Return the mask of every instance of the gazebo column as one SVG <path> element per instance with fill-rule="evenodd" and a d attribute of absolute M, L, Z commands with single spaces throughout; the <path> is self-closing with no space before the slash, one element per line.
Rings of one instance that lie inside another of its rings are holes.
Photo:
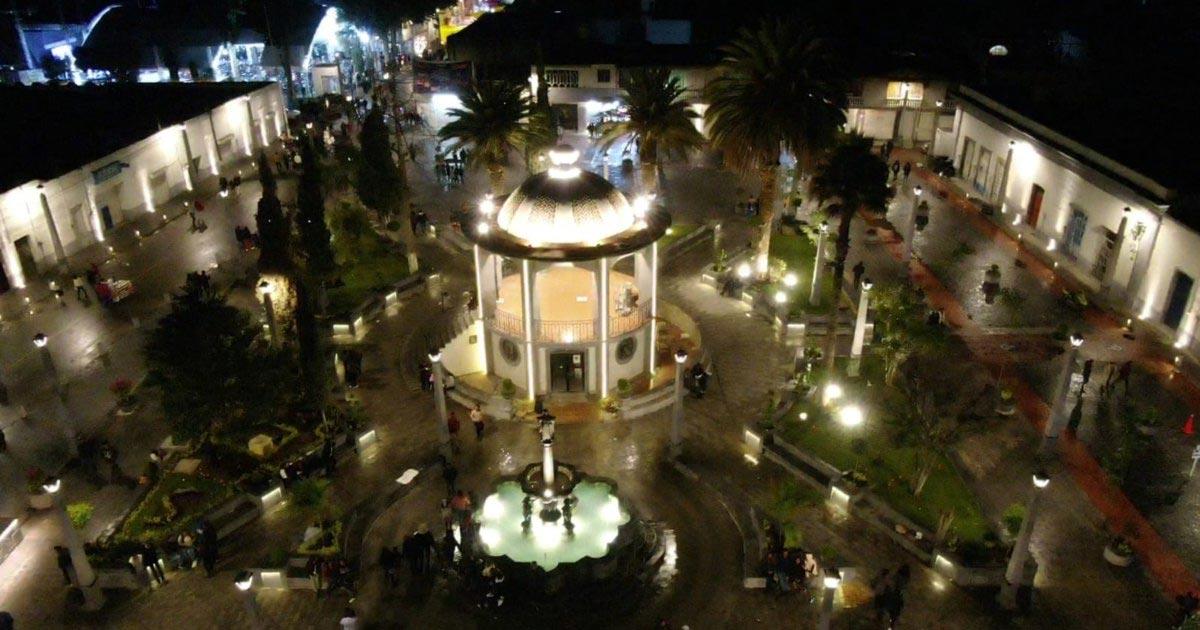
<path fill-rule="evenodd" d="M 531 273 L 531 265 L 529 260 L 522 259 L 522 292 L 526 363 L 528 396 L 531 401 L 535 399 L 537 386 L 536 377 L 537 373 L 536 358 L 534 351 L 533 312 L 533 279 Z"/>
<path fill-rule="evenodd" d="M 473 250 L 475 267 L 476 295 L 477 309 L 475 313 L 479 322 L 480 343 L 482 344 L 483 370 L 486 375 L 489 371 L 492 336 L 485 319 L 485 304 L 491 302 L 489 307 L 494 310 L 494 301 L 497 290 L 495 286 L 485 282 L 483 278 L 488 277 L 489 266 L 495 258 L 493 254 L 483 251 L 478 245 L 474 245 Z"/>
<path fill-rule="evenodd" d="M 606 256 L 599 260 L 600 269 L 598 274 L 599 288 L 598 292 L 599 322 L 599 328 L 598 332 L 600 355 L 598 363 L 600 375 L 600 396 L 606 396 L 609 390 L 608 360 L 609 356 L 609 321 L 611 305 L 611 298 L 609 288 L 609 260 Z"/>

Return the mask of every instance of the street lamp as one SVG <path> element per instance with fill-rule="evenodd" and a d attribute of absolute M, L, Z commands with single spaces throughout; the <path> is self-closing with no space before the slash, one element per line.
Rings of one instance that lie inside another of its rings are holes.
<path fill-rule="evenodd" d="M 913 194 L 913 201 L 911 210 L 906 223 L 906 234 L 904 235 L 906 244 L 903 261 L 906 265 L 911 260 L 913 251 L 913 241 L 915 237 L 915 222 L 919 204 L 923 193 L 923 187 L 917 184 L 912 190 Z"/>
<path fill-rule="evenodd" d="M 256 594 L 251 590 L 253 585 L 254 578 L 254 574 L 246 570 L 242 570 L 235 576 L 234 583 L 235 587 L 242 596 L 243 601 L 250 619 L 250 625 L 254 628 L 263 628 L 259 609 L 256 599 Z"/>
<path fill-rule="evenodd" d="M 821 614 L 818 626 L 818 630 L 829 630 L 831 622 L 835 594 L 841 583 L 841 572 L 834 568 L 830 568 L 826 572 L 822 580 L 824 590 L 821 610 Z"/>
<path fill-rule="evenodd" d="M 999 603 L 1004 607 L 1011 610 L 1016 608 L 1017 594 L 1024 577 L 1026 563 L 1028 559 L 1031 536 L 1036 518 L 1038 514 L 1043 490 L 1049 485 L 1050 479 L 1049 474 L 1043 470 L 1038 470 L 1032 476 L 1034 491 L 1023 519 L 1005 573 L 1005 579 L 998 598 Z"/>
<path fill-rule="evenodd" d="M 1083 335 L 1076 333 L 1070 336 L 1069 341 L 1070 349 L 1068 353 L 1059 379 L 1059 383 L 1051 409 L 1051 416 L 1046 426 L 1041 447 L 1044 454 L 1051 453 L 1059 435 L 1069 420 L 1069 412 L 1067 408 L 1067 399 L 1070 393 L 1075 364 L 1084 341 Z"/>
<path fill-rule="evenodd" d="M 848 370 L 851 376 L 858 376 L 865 339 L 865 328 L 869 304 L 869 298 L 873 285 L 870 279 L 864 277 L 860 286 L 860 295 L 853 334 L 849 365 Z"/>
<path fill-rule="evenodd" d="M 492 194 L 488 193 L 479 203 L 479 208 L 482 214 L 486 217 L 490 217 L 495 211 L 495 202 Z"/>
<path fill-rule="evenodd" d="M 52 382 L 54 393 L 55 414 L 67 441 L 68 451 L 72 458 L 76 457 L 79 453 L 74 424 L 70 417 L 70 413 L 66 405 L 66 391 L 63 387 L 48 345 L 48 336 L 40 332 L 33 335 L 33 343 L 38 350 L 45 370 Z"/>
<path fill-rule="evenodd" d="M 775 303 L 781 305 L 785 304 L 788 300 L 788 296 L 786 292 L 782 290 L 778 290 L 773 294 L 773 299 Z"/>
<path fill-rule="evenodd" d="M 865 414 L 860 406 L 852 404 L 848 404 L 839 409 L 838 414 L 838 419 L 841 424 L 848 428 L 854 428 L 859 426 L 865 421 Z"/>
<path fill-rule="evenodd" d="M 822 404 L 826 406 L 841 398 L 844 393 L 842 387 L 836 383 L 830 382 L 825 385 L 822 394 Z"/>
<path fill-rule="evenodd" d="M 783 284 L 789 288 L 793 288 L 797 286 L 798 282 L 798 277 L 796 273 L 792 272 L 787 272 L 783 277 Z"/>
<path fill-rule="evenodd" d="M 818 228 L 816 250 L 813 267 L 812 285 L 810 289 L 809 303 L 813 306 L 819 306 L 821 303 L 822 293 L 821 288 L 822 276 L 824 269 L 823 261 L 825 256 L 825 238 L 829 228 L 828 222 L 823 221 Z"/>
<path fill-rule="evenodd" d="M 56 367 L 48 347 L 48 336 L 40 332 L 33 335 L 33 343 L 35 347 L 39 349 L 44 368 L 55 384 L 56 392 L 58 388 L 58 376 Z"/>
<path fill-rule="evenodd" d="M 273 295 L 275 291 L 275 287 L 273 283 L 265 279 L 258 284 L 257 289 L 263 301 L 270 337 L 271 345 L 278 346 L 280 342 L 273 301 Z"/>
<path fill-rule="evenodd" d="M 451 441 L 448 424 L 445 393 L 443 385 L 444 377 L 444 367 L 441 362 L 442 355 L 440 350 L 429 351 L 428 357 L 431 363 L 435 403 L 438 419 L 439 450 L 443 458 L 448 462 L 452 454 Z"/>
<path fill-rule="evenodd" d="M 745 280 L 749 278 L 752 272 L 752 269 L 749 263 L 745 262 L 741 262 L 736 269 L 736 274 L 740 279 Z"/>
<path fill-rule="evenodd" d="M 674 354 L 676 365 L 674 384 L 674 398 L 672 414 L 670 453 L 672 458 L 678 458 L 682 452 L 683 397 L 683 379 L 684 365 L 688 358 L 687 352 L 679 348 Z"/>
<path fill-rule="evenodd" d="M 98 610 L 104 605 L 104 597 L 100 588 L 96 586 L 96 575 L 87 558 L 81 538 L 70 519 L 62 502 L 60 492 L 62 485 L 61 478 L 47 478 L 42 486 L 43 491 L 50 495 L 54 501 L 56 514 L 74 570 L 77 584 L 84 597 L 83 609 L 90 611 Z"/>

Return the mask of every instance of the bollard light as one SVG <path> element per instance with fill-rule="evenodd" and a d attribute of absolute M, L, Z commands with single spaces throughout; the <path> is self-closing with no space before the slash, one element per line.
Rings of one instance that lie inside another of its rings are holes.
<path fill-rule="evenodd" d="M 428 354 L 428 358 L 429 358 L 431 362 L 436 363 L 440 362 L 442 355 L 440 350 L 436 351 L 432 351 Z"/>
<path fill-rule="evenodd" d="M 253 572 L 243 570 L 236 575 L 234 582 L 236 587 L 239 591 L 246 592 L 252 587 L 253 581 Z"/>
<path fill-rule="evenodd" d="M 798 283 L 799 280 L 797 275 L 793 272 L 787 272 L 783 277 L 783 284 L 790 288 L 795 287 Z"/>
<path fill-rule="evenodd" d="M 257 286 L 258 293 L 262 296 L 268 296 L 273 295 L 275 288 L 273 284 L 268 280 L 263 279 Z"/>
<path fill-rule="evenodd" d="M 495 210 L 495 202 L 493 196 L 489 193 L 479 202 L 479 209 L 484 216 L 491 216 Z"/>
<path fill-rule="evenodd" d="M 688 357 L 687 352 L 682 349 L 678 349 L 674 354 L 675 360 L 677 364 L 681 364 L 685 363 Z"/>
<path fill-rule="evenodd" d="M 1084 341 L 1083 335 L 1076 333 L 1071 335 L 1070 340 L 1071 346 L 1074 348 L 1079 348 Z"/>
<path fill-rule="evenodd" d="M 738 277 L 744 280 L 749 278 L 752 272 L 752 269 L 749 263 L 743 262 L 737 266 L 736 272 Z"/>
<path fill-rule="evenodd" d="M 487 235 L 490 231 L 490 227 L 488 223 L 484 221 L 480 221 L 476 226 L 476 230 L 477 234 L 482 236 Z"/>
<path fill-rule="evenodd" d="M 44 348 L 48 343 L 48 339 L 47 335 L 39 332 L 33 336 L 33 342 L 36 347 L 40 348 Z"/>
<path fill-rule="evenodd" d="M 778 304 L 785 304 L 788 300 L 788 296 L 786 292 L 782 290 L 779 290 L 774 293 L 773 300 Z"/>
<path fill-rule="evenodd" d="M 839 571 L 835 569 L 829 569 L 826 573 L 823 579 L 823 584 L 826 589 L 834 590 L 840 587 L 841 581 L 841 576 Z"/>
<path fill-rule="evenodd" d="M 1049 474 L 1044 470 L 1039 470 L 1033 474 L 1032 478 L 1035 488 L 1039 489 L 1043 489 L 1048 486 L 1050 479 Z"/>
<path fill-rule="evenodd" d="M 44 482 L 42 486 L 43 491 L 49 494 L 56 494 L 61 488 L 62 483 L 60 478 L 55 477 L 51 477 Z"/>
<path fill-rule="evenodd" d="M 864 421 L 865 415 L 861 407 L 857 405 L 847 405 L 838 410 L 838 418 L 840 423 L 844 426 L 851 428 L 861 425 Z"/>

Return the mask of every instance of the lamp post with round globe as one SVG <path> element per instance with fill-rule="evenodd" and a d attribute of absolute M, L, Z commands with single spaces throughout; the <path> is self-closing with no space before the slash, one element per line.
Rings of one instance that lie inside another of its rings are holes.
<path fill-rule="evenodd" d="M 812 306 L 820 306 L 822 299 L 822 279 L 824 268 L 823 262 L 825 257 L 825 244 L 826 236 L 829 230 L 828 222 L 823 221 L 818 228 L 817 234 L 816 251 L 813 266 L 812 284 L 810 289 L 809 304 Z"/>
<path fill-rule="evenodd" d="M 860 368 L 865 340 L 865 331 L 870 295 L 873 285 L 870 279 L 864 277 L 860 286 L 860 295 L 853 334 L 848 370 L 851 376 L 857 376 Z"/>
<path fill-rule="evenodd" d="M 1017 594 L 1023 581 L 1026 563 L 1028 559 L 1031 536 L 1039 510 L 1044 489 L 1048 486 L 1050 479 L 1049 474 L 1040 470 L 1033 474 L 1032 479 L 1034 490 L 1023 519 L 1006 568 L 1005 577 L 998 599 L 1000 604 L 1006 608 L 1011 609 L 1016 608 Z"/>
<path fill-rule="evenodd" d="M 674 357 L 676 364 L 676 369 L 674 383 L 674 399 L 672 413 L 670 452 L 672 458 L 678 458 L 682 453 L 682 426 L 684 417 L 683 402 L 683 380 L 684 366 L 689 355 L 682 348 L 675 352 Z"/>
<path fill-rule="evenodd" d="M 39 332 L 33 336 L 33 343 L 39 352 L 42 363 L 47 375 L 51 379 L 54 394 L 53 401 L 55 415 L 67 441 L 69 455 L 73 458 L 79 455 L 76 431 L 67 406 L 67 392 L 62 383 L 49 348 L 49 339 L 47 335 Z"/>
<path fill-rule="evenodd" d="M 916 185 L 912 190 L 913 196 L 912 208 L 905 224 L 905 234 L 903 235 L 905 242 L 905 247 L 903 261 L 906 265 L 911 260 L 913 252 L 913 241 L 915 237 L 915 223 L 919 205 L 923 193 L 923 189 L 920 185 Z"/>
<path fill-rule="evenodd" d="M 235 576 L 234 583 L 235 587 L 241 596 L 245 607 L 250 618 L 250 626 L 257 630 L 263 627 L 260 611 L 253 588 L 254 574 L 249 571 L 242 570 Z"/>
<path fill-rule="evenodd" d="M 104 597 L 102 591 L 96 584 L 97 577 L 88 560 L 82 541 L 67 512 L 61 497 L 62 481 L 58 478 L 49 478 L 42 484 L 42 489 L 53 498 L 55 511 L 59 526 L 62 531 L 65 545 L 69 553 L 77 585 L 83 594 L 84 602 L 82 608 L 89 611 L 98 610 L 104 605 Z"/>
<path fill-rule="evenodd" d="M 822 580 L 823 590 L 823 594 L 820 618 L 818 625 L 818 630 L 829 630 L 832 616 L 834 600 L 837 590 L 841 584 L 841 573 L 835 568 L 830 568 L 826 572 Z"/>
<path fill-rule="evenodd" d="M 1084 339 L 1081 334 L 1075 333 L 1070 336 L 1069 341 L 1070 348 L 1067 354 L 1059 380 L 1059 383 L 1051 409 L 1051 415 L 1044 432 L 1041 448 L 1044 455 L 1052 453 L 1059 435 L 1068 422 L 1069 414 L 1067 401 L 1071 388 L 1075 365 Z"/>
<path fill-rule="evenodd" d="M 452 455 L 451 438 L 448 424 L 447 409 L 443 384 L 444 380 L 444 367 L 441 361 L 442 355 L 440 350 L 430 351 L 428 357 L 431 363 L 431 369 L 433 376 L 433 388 L 438 420 L 439 452 L 448 462 Z"/>

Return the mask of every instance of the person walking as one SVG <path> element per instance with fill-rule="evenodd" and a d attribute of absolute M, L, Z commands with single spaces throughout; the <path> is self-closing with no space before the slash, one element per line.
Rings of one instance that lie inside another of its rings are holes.
<path fill-rule="evenodd" d="M 886 612 L 888 599 L 888 594 L 891 583 L 890 569 L 884 568 L 879 571 L 872 579 L 869 584 L 873 595 L 872 603 L 876 624 L 881 623 Z"/>
<path fill-rule="evenodd" d="M 1094 365 L 1094 359 L 1089 359 L 1084 362 L 1082 373 L 1082 384 L 1080 394 L 1082 397 L 1082 388 L 1086 386 L 1090 380 Z"/>
<path fill-rule="evenodd" d="M 903 176 L 905 181 L 907 181 L 911 172 L 912 168 L 912 162 L 905 162 L 903 168 Z"/>
<path fill-rule="evenodd" d="M 196 211 L 194 207 L 189 207 L 188 212 L 191 223 L 191 228 L 193 231 L 197 229 Z"/>
<path fill-rule="evenodd" d="M 1119 380 L 1122 385 L 1123 383 L 1125 395 L 1128 395 L 1129 383 L 1133 366 L 1131 359 L 1121 364 L 1119 371 Z"/>
<path fill-rule="evenodd" d="M 88 300 L 88 295 L 85 288 L 85 280 L 83 274 L 75 274 L 72 280 L 76 296 L 79 301 L 86 303 Z"/>
<path fill-rule="evenodd" d="M 143 564 L 150 570 L 151 576 L 157 583 L 161 585 L 166 583 L 165 575 L 159 563 L 159 557 L 158 552 L 154 545 L 150 544 L 143 545 L 142 558 Z"/>
<path fill-rule="evenodd" d="M 893 180 L 897 179 L 901 168 L 900 162 L 898 160 L 894 160 L 891 164 L 890 170 L 892 175 Z"/>
<path fill-rule="evenodd" d="M 455 452 L 459 452 L 459 446 L 457 438 L 458 433 L 461 427 L 460 422 L 455 412 L 451 411 L 447 418 L 447 426 L 449 433 L 452 450 Z"/>
<path fill-rule="evenodd" d="M 865 266 L 864 262 L 860 260 L 852 267 L 853 281 L 853 286 L 856 287 L 860 286 L 861 280 L 865 273 Z"/>
<path fill-rule="evenodd" d="M 481 405 L 477 403 L 470 412 L 470 418 L 474 428 L 477 439 L 477 441 L 482 441 L 485 429 L 484 418 L 484 414 L 482 410 Z"/>
<path fill-rule="evenodd" d="M 411 576 L 416 577 L 419 573 L 419 554 L 415 537 L 416 531 L 405 536 L 402 542 L 402 554 L 409 567 Z"/>
<path fill-rule="evenodd" d="M 447 487 L 447 494 L 452 496 L 454 494 L 456 487 L 456 481 L 458 474 L 457 468 L 449 460 L 443 460 L 442 465 L 442 475 Z"/>
<path fill-rule="evenodd" d="M 395 557 L 395 552 L 393 547 L 383 546 L 380 552 L 379 564 L 384 573 L 385 580 L 389 588 L 393 588 L 397 585 L 398 579 L 396 574 Z"/>
<path fill-rule="evenodd" d="M 446 527 L 438 549 L 439 555 L 439 562 L 443 571 L 448 572 L 453 568 L 455 550 L 459 547 L 459 543 L 455 537 L 452 529 Z"/>
<path fill-rule="evenodd" d="M 64 584 L 69 585 L 73 584 L 73 565 L 71 560 L 70 553 L 67 548 L 60 545 L 52 547 L 56 554 L 56 563 L 63 576 Z"/>
<path fill-rule="evenodd" d="M 414 537 L 416 540 L 420 566 L 420 573 L 423 575 L 431 573 L 433 554 L 436 546 L 434 538 L 432 534 L 429 530 L 427 524 L 423 523 L 419 526 L 418 532 Z"/>
<path fill-rule="evenodd" d="M 216 530 L 211 524 L 206 521 L 202 524 L 200 540 L 201 544 L 200 549 L 201 560 L 206 572 L 206 576 L 211 578 L 214 572 L 219 553 L 218 548 L 218 539 Z"/>

